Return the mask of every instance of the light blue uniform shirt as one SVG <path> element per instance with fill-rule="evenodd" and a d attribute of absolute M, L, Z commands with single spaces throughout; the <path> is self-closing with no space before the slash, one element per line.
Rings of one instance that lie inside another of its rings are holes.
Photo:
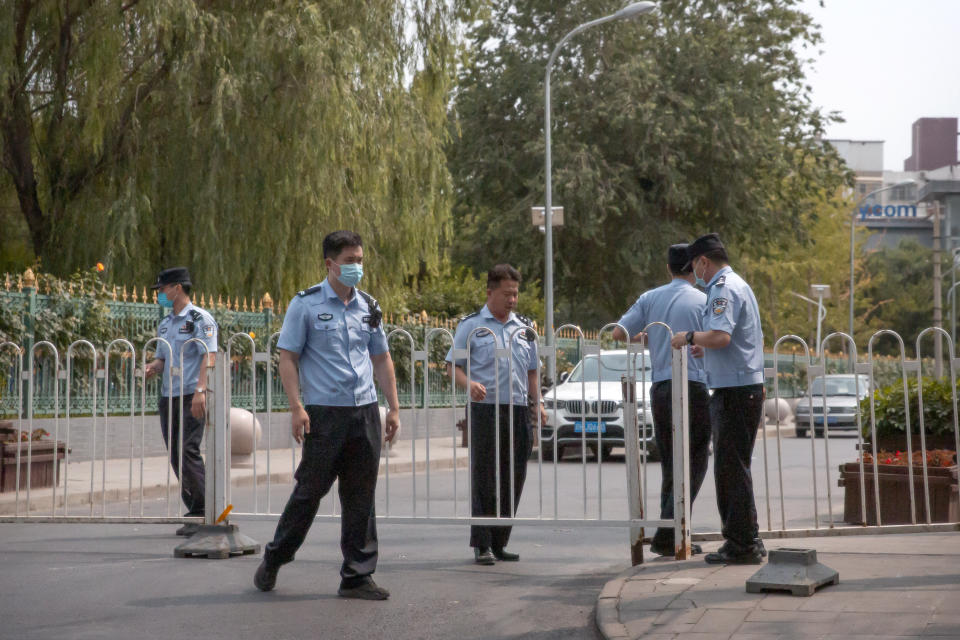
<path fill-rule="evenodd" d="M 368 322 L 371 311 L 366 301 L 355 290 L 348 304 L 343 304 L 326 279 L 321 284 L 302 292 L 293 298 L 286 312 L 278 341 L 278 348 L 299 354 L 299 367 L 301 392 L 304 405 L 342 406 L 361 406 L 377 402 L 371 357 L 389 351 L 382 324 L 372 329 Z"/>
<path fill-rule="evenodd" d="M 707 294 L 708 298 L 704 312 L 703 331 L 719 330 L 729 334 L 731 338 L 729 345 L 722 349 L 705 349 L 705 367 L 710 388 L 736 387 L 763 383 L 763 337 L 757 301 L 750 286 L 727 265 L 717 272 L 708 284 Z"/>
<path fill-rule="evenodd" d="M 684 279 L 675 278 L 669 283 L 643 293 L 619 321 L 631 337 L 641 331 L 652 322 L 664 322 L 674 331 L 701 331 L 704 305 L 708 297 Z M 655 326 L 648 330 L 648 344 L 653 372 L 652 383 L 672 379 L 672 349 L 669 336 L 663 327 Z M 703 359 L 690 357 L 688 361 L 688 381 L 706 383 Z"/>
<path fill-rule="evenodd" d="M 161 397 L 180 396 L 181 375 L 183 379 L 183 395 L 195 393 L 200 369 L 204 362 L 204 356 L 207 352 L 200 343 L 193 342 L 184 347 L 185 342 L 195 337 L 203 341 L 210 353 L 218 351 L 217 343 L 218 327 L 210 313 L 189 303 L 177 314 L 172 311 L 160 321 L 156 334 L 170 344 L 170 349 L 162 342 L 158 342 L 156 358 L 164 361 L 164 370 L 161 374 Z M 174 369 L 182 369 L 180 375 L 169 375 Z M 183 364 L 179 363 L 183 347 Z"/>
<path fill-rule="evenodd" d="M 499 404 L 527 405 L 528 385 L 528 371 L 536 370 L 538 365 L 538 349 L 535 334 L 520 317 L 512 312 L 504 324 L 497 320 L 485 305 L 481 310 L 462 319 L 458 325 L 454 337 L 454 345 L 447 353 L 446 360 L 468 372 L 466 359 L 453 359 L 453 349 L 467 349 L 467 339 L 475 329 L 483 328 L 472 335 L 469 353 L 470 360 L 469 373 L 470 381 L 480 382 L 487 389 L 483 404 L 496 404 L 499 396 Z M 499 358 L 499 369 L 497 373 L 497 359 L 495 351 L 497 347 L 506 348 L 512 340 L 513 374 L 513 385 L 508 384 L 510 361 L 505 357 Z"/>

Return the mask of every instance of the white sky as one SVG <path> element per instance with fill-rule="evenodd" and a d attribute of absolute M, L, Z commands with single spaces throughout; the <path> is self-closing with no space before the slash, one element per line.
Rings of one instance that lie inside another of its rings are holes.
<path fill-rule="evenodd" d="M 867 140 L 884 140 L 884 169 L 903 170 L 903 161 L 911 154 L 911 124 L 920 117 L 960 117 L 960 0 L 824 0 L 825 7 L 820 7 L 820 0 L 802 0 L 802 6 L 822 28 L 821 54 L 808 72 L 808 80 L 813 89 L 813 103 L 826 109 L 839 111 L 846 121 L 827 128 L 828 137 Z"/>

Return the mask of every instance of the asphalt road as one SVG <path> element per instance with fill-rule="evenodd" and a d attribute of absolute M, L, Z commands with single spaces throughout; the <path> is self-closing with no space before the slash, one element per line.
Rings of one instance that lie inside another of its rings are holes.
<path fill-rule="evenodd" d="M 443 638 L 597 638 L 592 617 L 597 595 L 604 582 L 629 565 L 627 531 L 618 528 L 535 526 L 516 526 L 510 548 L 522 554 L 521 562 L 482 567 L 472 564 L 466 525 L 402 525 L 379 519 L 380 561 L 376 579 L 394 594 L 388 602 L 361 602 L 338 599 L 339 525 L 318 521 L 294 563 L 281 569 L 277 590 L 266 595 L 255 590 L 251 580 L 260 556 L 239 557 L 221 561 L 172 558 L 172 550 L 179 542 L 172 525 L 0 524 L 3 545 L 0 554 L 0 638 L 383 638 L 398 639 Z M 784 482 L 789 526 L 813 526 L 813 503 L 810 494 L 810 440 L 783 439 Z M 464 514 L 466 483 L 461 471 L 456 497 L 453 491 L 453 471 L 430 473 L 431 515 L 449 515 L 456 503 Z M 557 464 L 560 515 L 583 515 L 582 467 L 574 461 Z M 616 459 L 603 465 L 604 517 L 625 517 L 624 464 Z M 528 468 L 529 482 L 520 506 L 520 516 L 537 516 L 541 489 L 545 498 L 545 516 L 552 514 L 552 465 L 545 465 L 543 486 L 535 463 Z M 718 524 L 710 473 L 692 520 L 696 531 L 716 531 Z M 413 475 L 407 474 L 391 478 L 391 516 L 412 512 Z M 262 543 L 271 538 L 275 520 L 239 521 L 242 531 Z M 854 439 L 831 440 L 831 467 L 854 458 Z M 596 518 L 596 463 L 587 467 L 587 511 Z M 236 489 L 232 498 L 239 511 L 252 507 L 252 489 Z M 290 486 L 272 488 L 272 510 L 280 510 Z M 659 464 L 648 467 L 649 490 L 654 497 L 658 489 Z M 426 496 L 426 476 L 418 473 L 416 495 Z M 759 442 L 754 467 L 762 486 L 762 460 Z M 843 504 L 833 473 L 834 504 Z M 761 527 L 765 528 L 765 501 L 760 495 Z M 385 494 L 381 491 L 379 513 L 385 516 Z M 163 502 L 155 501 L 147 511 L 162 510 Z M 823 467 L 822 440 L 817 441 L 818 456 Z M 321 513 L 333 510 L 329 498 Z M 823 493 L 825 477 L 817 480 Z"/>

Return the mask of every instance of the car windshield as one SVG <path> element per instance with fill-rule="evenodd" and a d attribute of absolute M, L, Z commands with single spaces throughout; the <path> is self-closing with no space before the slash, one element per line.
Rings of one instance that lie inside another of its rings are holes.
<path fill-rule="evenodd" d="M 598 382 L 598 368 L 599 370 L 599 380 L 605 382 L 619 382 L 627 372 L 628 353 L 602 354 L 599 358 L 595 356 L 589 356 L 576 365 L 568 379 L 569 382 Z M 629 356 L 634 365 L 634 372 L 637 379 L 642 377 L 641 366 L 645 371 L 646 380 L 650 380 L 651 374 L 651 367 L 648 353 L 642 354 L 633 354 Z"/>
<path fill-rule="evenodd" d="M 813 381 L 812 392 L 813 396 L 823 395 L 825 390 L 827 396 L 860 396 L 865 395 L 868 391 L 867 376 L 859 376 L 859 395 L 857 392 L 855 380 L 853 376 L 839 376 L 837 377 L 818 377 Z"/>

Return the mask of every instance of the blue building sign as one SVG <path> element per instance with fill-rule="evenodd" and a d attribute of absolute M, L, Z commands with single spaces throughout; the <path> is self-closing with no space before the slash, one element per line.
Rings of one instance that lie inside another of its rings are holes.
<path fill-rule="evenodd" d="M 864 205 L 859 208 L 861 217 L 861 221 L 865 220 L 869 217 L 873 218 L 880 217 L 893 218 L 910 217 L 917 218 L 917 206 L 915 205 Z"/>

